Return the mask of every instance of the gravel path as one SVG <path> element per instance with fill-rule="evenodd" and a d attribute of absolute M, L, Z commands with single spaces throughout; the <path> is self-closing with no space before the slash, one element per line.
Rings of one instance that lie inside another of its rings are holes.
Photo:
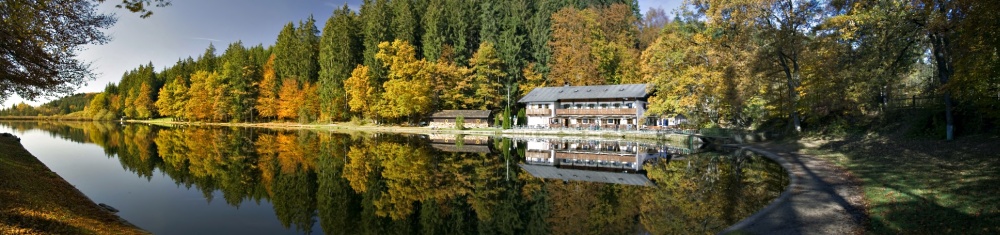
<path fill-rule="evenodd" d="M 868 219 L 863 206 L 864 200 L 859 181 L 843 169 L 828 161 L 809 155 L 799 154 L 792 148 L 764 143 L 747 146 L 746 149 L 759 153 L 777 161 L 790 171 L 791 178 L 790 185 L 782 195 L 766 208 L 721 233 L 782 234 L 863 234 Z"/>

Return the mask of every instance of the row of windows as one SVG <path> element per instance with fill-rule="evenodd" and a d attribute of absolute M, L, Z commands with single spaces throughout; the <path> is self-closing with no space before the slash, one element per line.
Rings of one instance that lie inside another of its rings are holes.
<path fill-rule="evenodd" d="M 624 105 L 620 103 L 616 103 L 608 104 L 609 103 L 596 104 L 590 103 L 592 104 L 562 104 L 561 107 L 563 109 L 569 109 L 573 108 L 580 109 L 586 108 L 590 109 L 594 109 L 599 107 L 603 109 L 612 108 L 633 108 L 634 104 L 632 103 L 625 103 Z M 542 109 L 548 109 L 550 108 L 549 104 L 536 104 L 533 108 Z"/>
<path fill-rule="evenodd" d="M 585 164 L 590 165 L 613 166 L 618 167 L 622 166 L 627 167 L 632 167 L 633 163 L 629 162 L 607 161 L 582 160 L 580 159 L 561 159 L 561 163 L 566 164 Z"/>
<path fill-rule="evenodd" d="M 598 122 L 594 120 L 596 119 L 572 119 L 575 120 L 577 124 L 578 123 L 583 124 L 601 124 Z M 619 121 L 620 123 L 620 119 L 604 119 L 602 120 L 606 123 L 603 124 L 615 124 L 615 121 Z M 556 118 L 554 119 L 550 119 L 550 122 L 554 124 L 558 124 L 560 123 L 560 119 Z M 626 121 L 619 124 L 633 124 L 633 119 L 626 119 Z"/>

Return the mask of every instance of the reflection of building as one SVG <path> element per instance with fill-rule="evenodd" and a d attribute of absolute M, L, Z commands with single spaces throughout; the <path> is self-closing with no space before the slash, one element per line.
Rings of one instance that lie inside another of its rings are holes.
<path fill-rule="evenodd" d="M 520 165 L 525 170 L 536 177 L 565 180 L 638 185 L 653 185 L 642 173 L 642 164 L 648 161 L 663 158 L 668 158 L 675 150 L 668 147 L 617 141 L 575 141 L 553 140 L 551 141 L 528 141 L 525 156 L 525 163 Z"/>
<path fill-rule="evenodd" d="M 432 113 L 430 127 L 447 128 L 455 128 L 456 119 L 459 117 L 463 118 L 464 127 L 469 128 L 484 128 L 489 127 L 491 111 L 487 110 L 442 110 L 433 114 Z"/>
<path fill-rule="evenodd" d="M 490 141 L 488 136 L 467 135 L 448 135 L 432 134 L 427 137 L 431 142 L 432 147 L 445 152 L 455 152 L 478 153 L 489 153 L 490 151 L 489 145 Z"/>
<path fill-rule="evenodd" d="M 531 127 L 569 127 L 615 129 L 633 128 L 644 126 L 657 126 L 666 125 L 665 121 L 654 117 L 642 120 L 647 104 L 648 93 L 646 84 L 623 84 L 618 85 L 544 87 L 536 88 L 517 102 L 526 104 L 527 125 Z"/>

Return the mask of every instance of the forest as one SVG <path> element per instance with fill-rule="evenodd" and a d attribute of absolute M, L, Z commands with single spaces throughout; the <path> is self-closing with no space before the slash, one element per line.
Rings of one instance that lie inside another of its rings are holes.
<path fill-rule="evenodd" d="M 826 1 L 756 0 L 749 1 L 689 0 L 669 15 L 662 8 L 641 12 L 636 1 L 590 0 L 485 0 L 366 0 L 357 12 L 345 6 L 335 10 L 320 31 L 313 16 L 284 25 L 273 45 L 243 45 L 242 41 L 229 44 L 220 54 L 212 44 L 197 58 L 189 57 L 158 70 L 150 63 L 124 73 L 119 83 L 110 84 L 90 101 L 85 113 L 98 119 L 171 117 L 176 120 L 212 122 L 340 122 L 415 123 L 438 109 L 491 109 L 507 127 L 520 107 L 515 101 L 535 87 L 546 86 L 643 83 L 652 84 L 649 115 L 686 115 L 699 127 L 766 128 L 798 131 L 892 119 L 901 110 L 919 109 L 915 116 L 927 129 L 964 133 L 996 130 L 1000 120 L 1000 61 L 997 42 L 1000 4 L 982 0 L 869 0 L 830 0 Z"/>

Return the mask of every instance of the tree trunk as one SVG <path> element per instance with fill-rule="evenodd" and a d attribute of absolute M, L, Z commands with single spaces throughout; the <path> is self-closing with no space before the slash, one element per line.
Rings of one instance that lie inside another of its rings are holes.
<path fill-rule="evenodd" d="M 801 132 L 801 125 L 800 118 L 796 110 L 798 99 L 799 97 L 796 91 L 797 85 L 797 81 L 799 81 L 798 63 L 792 59 L 787 57 L 784 53 L 779 53 L 779 62 L 786 76 L 786 79 L 789 102 L 789 116 L 791 120 L 790 126 L 796 133 Z M 789 65 L 789 60 L 792 64 L 791 68 Z"/>
<path fill-rule="evenodd" d="M 940 84 L 943 88 L 948 82 L 953 72 L 949 47 L 950 47 L 948 39 L 944 34 L 946 32 L 931 32 L 929 36 L 932 43 L 933 54 L 936 60 L 937 68 Z M 954 120 L 952 111 L 953 107 L 950 91 L 946 89 L 944 91 L 945 112 L 946 122 L 946 140 L 953 140 L 954 134 Z"/>

